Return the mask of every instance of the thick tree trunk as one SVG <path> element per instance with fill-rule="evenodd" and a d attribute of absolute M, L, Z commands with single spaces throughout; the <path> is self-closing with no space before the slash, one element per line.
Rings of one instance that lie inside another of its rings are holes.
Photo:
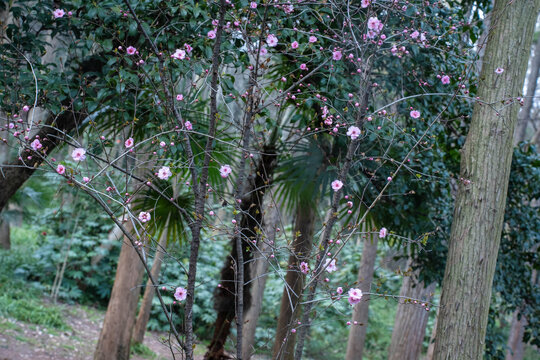
<path fill-rule="evenodd" d="M 288 270 L 285 279 L 286 283 L 283 292 L 280 309 L 273 352 L 273 359 L 293 359 L 294 354 L 295 336 L 291 331 L 298 320 L 300 316 L 300 303 L 301 295 L 304 284 L 305 275 L 299 269 L 301 262 L 305 261 L 309 264 L 309 258 L 312 246 L 312 241 L 316 211 L 316 205 L 307 205 L 299 204 L 296 210 L 293 246 L 293 252 L 290 256 L 288 262 Z"/>
<path fill-rule="evenodd" d="M 512 154 L 512 141 L 519 108 L 518 104 L 500 104 L 504 100 L 517 97 L 521 92 L 526 71 L 534 28 L 540 5 L 540 0 L 523 0 L 519 1 L 495 0 L 485 56 L 489 61 L 484 63 L 479 83 L 478 97 L 482 102 L 476 102 L 468 135 L 462 152 L 460 182 L 455 207 L 442 293 L 434 356 L 434 360 L 481 360 L 483 355 L 492 283 L 502 228 Z M 503 68 L 504 72 L 500 74 L 494 73 L 497 67 Z"/>
<path fill-rule="evenodd" d="M 239 228 L 242 244 L 244 280 L 243 293 L 243 308 L 245 312 L 251 306 L 251 289 L 250 262 L 253 252 L 249 243 L 258 240 L 261 226 L 263 209 L 262 204 L 265 191 L 269 188 L 274 170 L 277 164 L 275 149 L 271 146 L 266 146 L 263 151 L 257 167 L 248 182 L 244 193 L 246 194 L 242 199 L 241 208 L 243 212 Z M 214 327 L 214 332 L 212 340 L 205 355 L 205 359 L 212 360 L 220 360 L 228 357 L 225 353 L 225 344 L 230 332 L 231 322 L 235 319 L 236 293 L 236 266 L 238 255 L 236 237 L 232 237 L 232 249 L 221 271 L 220 284 L 214 294 L 214 307 L 217 312 L 217 317 Z"/>
<path fill-rule="evenodd" d="M 537 87 L 537 81 L 540 70 L 540 36 L 534 46 L 534 54 L 531 60 L 529 69 L 530 69 L 527 81 L 526 95 L 524 99 L 524 105 L 521 109 L 518 116 L 518 123 L 514 138 L 514 143 L 516 144 L 525 140 L 526 137 L 528 124 L 531 119 L 531 112 Z"/>
<path fill-rule="evenodd" d="M 115 280 L 104 321 L 94 356 L 94 360 L 124 360 L 129 359 L 130 353 L 130 343 L 135 320 L 135 314 L 138 302 L 143 274 L 143 266 L 140 259 L 127 238 L 124 238 L 119 258 Z M 132 230 L 132 226 L 129 221 L 125 226 Z"/>
<path fill-rule="evenodd" d="M 251 272 L 253 280 L 252 293 L 252 304 L 245 316 L 244 337 L 242 347 L 242 356 L 244 360 L 249 360 L 254 351 L 255 335 L 258 321 L 262 308 L 264 291 L 267 279 L 267 273 L 269 264 L 267 258 L 270 254 L 271 245 L 275 239 L 276 229 L 279 225 L 280 217 L 278 206 L 267 201 L 271 204 L 265 205 L 267 213 L 263 214 L 264 226 L 264 232 L 265 238 L 259 242 L 259 246 L 254 252 L 255 261 L 251 264 Z"/>
<path fill-rule="evenodd" d="M 364 295 L 361 302 L 353 308 L 353 314 L 349 332 L 346 356 L 346 360 L 358 360 L 362 359 L 366 336 L 368 321 L 369 306 L 370 300 L 370 295 Z M 366 293 L 370 292 L 374 273 L 375 262 L 377 257 L 378 235 L 375 233 L 365 234 L 363 245 L 361 261 L 358 273 L 358 287 L 361 291 Z"/>
<path fill-rule="evenodd" d="M 429 314 L 420 303 L 416 304 L 406 301 L 400 300 L 396 314 L 392 335 L 391 344 L 388 351 L 388 360 L 418 360 L 420 357 Z M 436 284 L 433 283 L 425 287 L 423 282 L 418 282 L 416 274 L 412 274 L 403 278 L 400 296 L 409 299 L 417 299 L 420 301 L 431 301 Z"/>
<path fill-rule="evenodd" d="M 153 298 L 155 293 L 155 289 L 150 279 L 148 279 L 143 298 L 136 321 L 132 339 L 133 343 L 142 343 L 143 341 L 151 311 Z M 162 234 L 158 245 L 156 249 L 152 266 L 151 271 L 152 278 L 157 281 L 161 270 L 164 250 L 167 244 L 167 230 L 165 229 Z"/>

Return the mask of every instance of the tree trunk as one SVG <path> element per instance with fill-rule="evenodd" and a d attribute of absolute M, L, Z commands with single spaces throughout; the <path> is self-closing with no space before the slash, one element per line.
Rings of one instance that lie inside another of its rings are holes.
<path fill-rule="evenodd" d="M 524 330 L 528 323 L 527 318 L 524 316 L 519 317 L 520 311 L 519 309 L 516 309 L 513 314 L 512 322 L 508 341 L 507 345 L 507 349 L 506 360 L 522 360 L 524 356 L 525 347 L 525 343 L 523 341 Z M 531 283 L 533 287 L 536 286 L 537 270 L 533 270 L 531 277 Z"/>
<path fill-rule="evenodd" d="M 519 108 L 517 104 L 500 104 L 503 100 L 518 96 L 521 92 L 526 71 L 533 32 L 540 5 L 540 0 L 523 0 L 519 1 L 495 0 L 485 56 L 489 61 L 484 64 L 479 82 L 478 96 L 482 102 L 475 103 L 469 132 L 462 152 L 460 182 L 456 200 L 443 285 L 434 360 L 481 360 L 483 355 L 492 283 L 502 228 L 512 154 L 512 141 Z M 500 74 L 494 73 L 497 67 L 503 68 L 504 72 Z"/>
<path fill-rule="evenodd" d="M 391 342 L 388 353 L 388 360 L 418 360 L 420 357 L 429 314 L 421 304 L 422 303 L 415 304 L 410 301 L 400 300 L 397 310 L 394 325 Z M 417 278 L 417 274 L 414 273 L 409 276 L 405 276 L 403 280 L 400 292 L 400 296 L 410 299 L 417 299 L 421 301 L 431 301 L 436 284 L 433 283 L 425 287 L 423 282 L 418 282 Z"/>
<path fill-rule="evenodd" d="M 426 356 L 424 360 L 432 360 L 434 355 L 434 352 L 437 326 L 439 313 L 440 307 L 437 307 L 437 310 L 435 319 L 432 332 L 429 343 Z"/>
<path fill-rule="evenodd" d="M 277 164 L 275 148 L 271 145 L 263 148 L 262 154 L 257 167 L 248 182 L 241 203 L 242 215 L 239 228 L 242 244 L 244 280 L 243 289 L 243 308 L 245 312 L 251 306 L 251 289 L 250 262 L 253 252 L 250 243 L 258 239 L 261 226 L 263 209 L 262 204 L 265 191 L 270 187 L 272 175 Z M 236 266 L 238 255 L 236 237 L 233 235 L 231 251 L 221 271 L 220 278 L 220 285 L 214 293 L 214 307 L 217 312 L 217 317 L 214 327 L 214 332 L 212 340 L 205 355 L 205 359 L 212 360 L 220 360 L 228 357 L 225 353 L 225 344 L 230 332 L 231 323 L 235 317 L 236 295 Z"/>
<path fill-rule="evenodd" d="M 370 300 L 370 295 L 364 295 L 361 302 L 354 307 L 352 319 L 350 327 L 346 355 L 346 360 L 358 360 L 362 359 L 366 336 L 368 321 L 369 306 Z M 361 291 L 366 293 L 370 292 L 374 273 L 374 268 L 377 255 L 378 238 L 378 234 L 374 233 L 365 234 L 363 245 L 361 261 L 358 273 L 358 287 Z"/>
<path fill-rule="evenodd" d="M 135 314 L 138 302 L 143 273 L 143 266 L 138 256 L 127 238 L 124 238 L 118 262 L 115 280 L 104 321 L 94 356 L 94 360 L 124 360 L 129 359 L 130 353 L 130 343 L 135 320 Z M 133 225 L 129 221 L 125 226 L 131 230 Z"/>
<path fill-rule="evenodd" d="M 8 221 L 2 218 L 0 213 L 0 248 L 7 250 L 11 249 L 10 232 L 10 226 Z"/>
<path fill-rule="evenodd" d="M 142 343 L 143 341 L 151 311 L 153 298 L 155 293 L 155 289 L 150 279 L 148 279 L 140 309 L 136 321 L 132 339 L 133 343 Z M 167 230 L 164 228 L 159 243 L 156 249 L 152 266 L 151 271 L 152 278 L 157 281 L 160 274 L 164 251 L 167 245 Z"/>
<path fill-rule="evenodd" d="M 515 134 L 515 144 L 525 140 L 528 124 L 531 119 L 531 111 L 534 101 L 537 85 L 537 81 L 540 69 L 540 36 L 534 46 L 534 54 L 531 60 L 529 76 L 528 75 L 527 84 L 526 95 L 524 99 L 524 105 L 519 112 L 517 128 Z"/>
<path fill-rule="evenodd" d="M 252 304 L 245 316 L 244 337 L 242 347 L 242 356 L 244 360 L 249 360 L 254 351 L 255 336 L 258 319 L 261 314 L 264 291 L 267 279 L 267 273 L 269 264 L 267 258 L 270 254 L 271 245 L 275 239 L 276 228 L 279 224 L 280 218 L 279 210 L 277 204 L 270 204 L 264 207 L 269 209 L 267 213 L 263 215 L 265 232 L 266 237 L 260 243 L 259 247 L 254 252 L 254 257 L 256 260 L 252 263 L 251 270 L 253 280 L 252 295 Z"/>
<path fill-rule="evenodd" d="M 316 204 L 309 205 L 299 204 L 296 210 L 296 215 L 293 245 L 293 252 L 290 256 L 288 262 L 288 269 L 285 279 L 286 283 L 283 292 L 280 309 L 273 352 L 273 359 L 293 359 L 295 340 L 295 334 L 291 332 L 300 315 L 300 303 L 301 295 L 304 284 L 305 275 L 300 271 L 299 266 L 302 261 L 309 263 L 309 258 L 312 246 L 312 241 L 316 211 Z"/>

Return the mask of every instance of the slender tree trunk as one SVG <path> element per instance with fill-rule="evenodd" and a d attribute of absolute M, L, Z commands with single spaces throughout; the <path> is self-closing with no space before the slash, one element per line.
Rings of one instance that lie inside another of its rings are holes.
<path fill-rule="evenodd" d="M 433 328 L 429 343 L 425 360 L 431 360 L 433 359 L 435 344 L 436 334 L 439 312 L 440 307 L 437 307 L 437 310 Z"/>
<path fill-rule="evenodd" d="M 259 242 L 259 246 L 254 252 L 255 261 L 251 265 L 251 271 L 253 282 L 251 298 L 252 298 L 252 304 L 245 316 L 244 337 L 242 347 L 242 356 L 244 360 L 249 360 L 254 351 L 255 335 L 258 321 L 262 308 L 264 291 L 267 279 L 267 273 L 269 264 L 267 258 L 270 254 L 271 244 L 275 241 L 276 228 L 279 224 L 280 218 L 279 209 L 276 204 L 269 204 L 264 208 L 268 208 L 267 212 L 263 215 L 265 234 L 265 238 Z"/>
<path fill-rule="evenodd" d="M 129 359 L 130 353 L 130 343 L 135 320 L 135 314 L 138 302 L 143 274 L 143 265 L 128 239 L 124 238 L 119 258 L 115 280 L 104 321 L 94 356 L 94 360 L 124 360 Z M 131 221 L 126 226 L 132 229 Z"/>
<path fill-rule="evenodd" d="M 155 289 L 150 279 L 148 279 L 143 298 L 135 324 L 132 340 L 133 343 L 142 343 L 143 341 L 151 311 L 153 298 L 155 293 Z M 167 230 L 165 229 L 162 234 L 158 245 L 156 249 L 151 270 L 152 277 L 157 281 L 161 270 L 164 249 L 166 248 L 167 242 Z"/>
<path fill-rule="evenodd" d="M 420 303 L 416 304 L 406 301 L 400 300 L 397 310 L 392 335 L 391 344 L 388 351 L 388 360 L 418 360 L 421 354 L 423 341 L 424 340 L 429 314 Z M 400 292 L 400 296 L 410 299 L 417 299 L 421 301 L 431 301 L 436 284 L 433 283 L 425 287 L 423 282 L 418 282 L 416 272 L 408 276 L 404 277 Z M 409 269 L 411 264 L 412 265 L 409 261 Z"/>
<path fill-rule="evenodd" d="M 264 148 L 258 164 L 244 191 L 245 195 L 242 199 L 241 208 L 243 213 L 240 222 L 239 230 L 241 238 L 244 277 L 243 286 L 243 310 L 246 311 L 251 306 L 251 278 L 249 266 L 253 252 L 250 243 L 258 239 L 262 221 L 263 210 L 262 205 L 264 194 L 271 184 L 272 175 L 277 164 L 275 148 L 271 145 Z M 230 333 L 231 323 L 234 319 L 236 314 L 235 308 L 236 304 L 236 288 L 237 284 L 236 273 L 238 258 L 238 244 L 236 236 L 233 236 L 231 250 L 221 271 L 220 280 L 220 285 L 214 293 L 214 307 L 217 312 L 217 317 L 214 327 L 214 332 L 212 340 L 205 355 L 205 359 L 212 360 L 219 360 L 228 357 L 225 353 L 225 343 Z"/>
<path fill-rule="evenodd" d="M 520 316 L 520 310 L 516 309 L 513 314 L 511 328 L 507 345 L 507 349 L 506 360 L 521 360 L 524 358 L 525 344 L 523 341 L 524 330 L 528 323 L 527 319 L 524 315 Z M 533 286 L 535 286 L 537 277 L 537 270 L 533 270 L 531 277 L 531 282 Z"/>
<path fill-rule="evenodd" d="M 309 263 L 309 258 L 312 246 L 312 242 L 316 212 L 316 204 L 309 205 L 299 204 L 296 210 L 296 216 L 294 233 L 295 237 L 293 241 L 293 253 L 289 256 L 288 269 L 285 279 L 285 285 L 282 296 L 280 309 L 273 352 L 273 359 L 293 359 L 294 354 L 295 336 L 291 331 L 301 315 L 299 302 L 300 302 L 305 276 L 299 269 L 301 262 Z"/>
<path fill-rule="evenodd" d="M 531 119 L 531 113 L 537 86 L 537 81 L 540 69 L 540 36 L 534 45 L 534 53 L 530 63 L 529 72 L 527 83 L 526 96 L 524 99 L 524 105 L 521 109 L 518 116 L 518 123 L 514 138 L 515 144 L 525 140 L 528 124 Z"/>
<path fill-rule="evenodd" d="M 361 302 L 353 308 L 353 314 L 349 332 L 346 356 L 346 360 L 358 360 L 362 359 L 363 351 L 365 344 L 368 321 L 370 295 L 364 295 Z M 375 263 L 377 255 L 378 237 L 377 233 L 370 233 L 365 235 L 363 245 L 361 261 L 358 273 L 358 288 L 363 292 L 368 293 L 371 289 L 371 284 L 373 279 Z"/>
<path fill-rule="evenodd" d="M 502 228 L 512 154 L 512 141 L 519 108 L 517 104 L 500 104 L 503 100 L 517 97 L 521 92 L 526 71 L 534 28 L 540 5 L 540 0 L 524 0 L 518 1 L 496 0 L 492 14 L 491 27 L 488 38 L 485 59 L 490 59 L 483 66 L 479 84 L 478 96 L 482 103 L 476 101 L 469 131 L 462 153 L 460 183 L 456 200 L 443 286 L 434 357 L 435 360 L 480 360 L 483 355 L 492 283 Z M 494 73 L 497 67 L 503 68 L 504 72 L 500 74 Z"/>
<path fill-rule="evenodd" d="M 11 247 L 10 230 L 10 226 L 8 221 L 4 219 L 3 219 L 0 214 L 0 248 L 7 250 L 9 250 Z"/>

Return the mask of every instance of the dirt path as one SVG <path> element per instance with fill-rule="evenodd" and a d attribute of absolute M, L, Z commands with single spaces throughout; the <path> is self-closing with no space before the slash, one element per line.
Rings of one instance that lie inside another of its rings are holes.
<path fill-rule="evenodd" d="M 62 331 L 11 319 L 0 318 L 0 360 L 17 360 L 21 359 L 44 360 L 87 360 L 92 359 L 104 315 L 104 312 L 90 308 L 68 305 L 62 305 L 64 320 L 72 330 Z M 144 345 L 152 350 L 153 354 L 131 356 L 132 360 L 150 359 L 155 360 L 168 359 L 172 358 L 169 348 L 163 345 L 160 340 L 168 335 L 150 332 L 145 335 Z"/>

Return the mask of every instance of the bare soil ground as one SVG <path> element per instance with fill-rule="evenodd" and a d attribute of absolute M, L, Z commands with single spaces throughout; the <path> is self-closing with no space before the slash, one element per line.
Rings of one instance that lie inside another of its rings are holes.
<path fill-rule="evenodd" d="M 68 305 L 61 305 L 65 316 L 64 320 L 72 330 L 64 331 L 0 317 L 0 360 L 17 360 L 21 359 L 44 360 L 83 360 L 92 359 L 104 316 L 104 312 L 91 308 Z M 169 334 L 147 332 L 143 343 L 156 354 L 144 356 L 134 355 L 130 359 L 137 360 L 150 359 L 155 360 L 172 359 L 170 349 L 159 340 L 165 339 Z"/>

